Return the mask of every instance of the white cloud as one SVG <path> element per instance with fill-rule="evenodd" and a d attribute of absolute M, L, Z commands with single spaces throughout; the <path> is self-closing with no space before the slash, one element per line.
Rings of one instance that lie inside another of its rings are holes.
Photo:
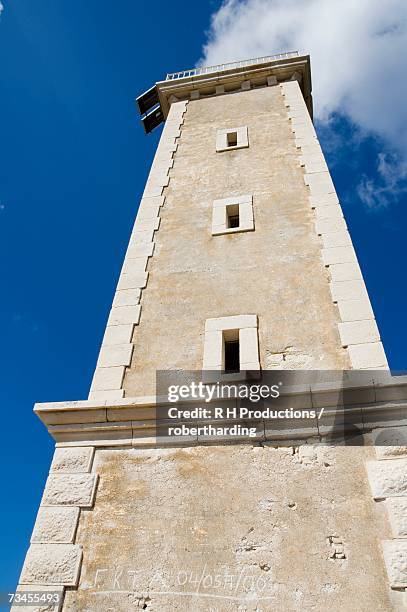
<path fill-rule="evenodd" d="M 226 0 L 213 16 L 200 63 L 208 65 L 293 50 L 311 54 L 315 117 L 326 124 L 334 112 L 342 113 L 356 126 L 359 133 L 377 137 L 383 141 L 383 148 L 393 150 L 403 160 L 407 158 L 407 82 L 404 63 L 407 46 L 407 0 Z M 384 158 L 389 166 L 396 159 L 391 155 Z M 394 170 L 401 169 L 400 163 L 396 163 Z M 383 164 L 379 157 L 379 172 Z"/>
<path fill-rule="evenodd" d="M 383 152 L 378 155 L 377 171 L 378 177 L 374 180 L 366 176 L 363 177 L 358 186 L 357 191 L 360 198 L 370 209 L 378 209 L 385 208 L 396 201 L 399 196 L 407 191 L 407 162 Z"/>

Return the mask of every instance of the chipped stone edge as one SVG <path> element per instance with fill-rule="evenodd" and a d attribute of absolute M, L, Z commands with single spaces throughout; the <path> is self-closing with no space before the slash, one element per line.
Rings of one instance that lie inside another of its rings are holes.
<path fill-rule="evenodd" d="M 392 462 L 398 462 L 403 461 L 407 464 L 406 458 L 395 454 L 394 456 L 386 456 L 380 453 L 376 447 L 376 454 L 378 458 L 376 461 L 367 461 L 366 466 L 369 483 L 371 490 L 373 499 L 377 502 L 384 502 L 386 511 L 390 526 L 391 538 L 382 540 L 382 549 L 384 562 L 391 590 L 398 590 L 407 588 L 407 571 L 402 577 L 402 571 L 398 572 L 394 569 L 396 565 L 407 568 L 407 543 L 406 536 L 396 530 L 398 522 L 394 507 L 395 503 L 403 501 L 407 504 L 407 496 L 378 496 L 375 485 L 374 466 L 380 463 L 393 473 L 392 466 Z M 387 430 L 391 433 L 392 428 L 383 428 L 378 431 L 383 432 Z M 404 483 L 400 481 L 400 489 Z"/>
<path fill-rule="evenodd" d="M 31 541 L 21 573 L 19 583 L 16 590 L 33 590 L 46 592 L 52 590 L 61 592 L 61 598 L 57 610 L 62 610 L 63 601 L 66 587 L 74 588 L 78 588 L 79 581 L 83 558 L 82 545 L 77 542 L 77 530 L 79 523 L 82 507 L 72 503 L 61 506 L 55 505 L 51 508 L 75 508 L 74 520 L 70 528 L 70 534 L 66 539 L 60 538 L 47 540 L 46 537 L 40 541 Z M 76 556 L 75 565 L 73 572 L 75 578 L 73 582 L 61 583 L 47 582 L 43 580 L 37 583 L 34 581 L 29 582 L 24 579 L 24 568 L 33 545 L 37 550 L 42 546 L 52 546 L 56 550 L 61 546 L 65 547 L 70 546 L 80 550 L 80 554 Z M 94 465 L 95 447 L 88 444 L 89 451 L 86 463 L 82 467 L 63 472 L 59 475 L 66 476 L 76 474 L 94 473 Z M 76 447 L 83 449 L 83 445 L 76 444 L 63 450 L 65 453 L 71 450 L 74 455 L 77 451 Z M 97 473 L 92 493 L 92 507 L 94 503 L 98 479 Z M 50 506 L 41 501 L 39 510 L 37 516 L 38 520 L 43 508 Z M 55 459 L 51 462 L 50 475 L 56 475 L 52 469 Z M 56 454 L 61 450 L 56 448 Z"/>
<path fill-rule="evenodd" d="M 142 292 L 147 286 L 149 274 L 147 270 L 149 258 L 153 257 L 156 244 L 154 236 L 160 225 L 160 211 L 165 202 L 164 191 L 170 180 L 169 172 L 174 163 L 174 156 L 177 148 L 188 100 L 172 103 L 151 168 L 140 204 L 119 279 L 108 320 L 89 394 L 89 399 L 99 400 L 103 399 L 112 400 L 124 397 L 123 385 L 126 368 L 130 366 L 133 352 L 133 333 L 140 320 L 142 304 Z"/>
<path fill-rule="evenodd" d="M 321 148 L 298 82 L 294 79 L 280 84 L 281 93 L 284 97 L 288 116 L 300 157 L 300 165 L 305 169 L 304 180 L 310 191 L 309 203 L 315 213 L 316 229 L 322 241 L 322 258 L 330 273 L 330 288 L 333 301 L 338 307 L 340 320 L 338 328 L 342 346 L 347 349 L 352 369 L 388 369 L 387 361 L 364 281 L 336 192 Z"/>

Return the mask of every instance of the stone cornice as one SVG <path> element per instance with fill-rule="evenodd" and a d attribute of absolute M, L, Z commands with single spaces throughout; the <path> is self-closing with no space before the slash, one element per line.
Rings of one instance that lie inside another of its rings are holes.
<path fill-rule="evenodd" d="M 251 65 L 237 66 L 207 73 L 162 81 L 156 83 L 160 103 L 165 119 L 173 99 L 183 100 L 191 97 L 192 92 L 199 92 L 203 96 L 219 95 L 231 93 L 242 88 L 243 83 L 250 81 L 251 86 L 267 85 L 267 78 L 275 77 L 275 84 L 292 79 L 296 79 L 300 82 L 303 94 L 309 111 L 312 117 L 312 89 L 311 80 L 310 59 L 309 55 L 291 57 L 269 61 L 262 64 L 255 63 Z M 223 86 L 224 90 L 220 91 L 219 86 Z"/>
<path fill-rule="evenodd" d="M 294 407 L 298 409 L 324 409 L 323 420 L 304 426 L 294 421 L 294 428 L 275 429 L 271 421 L 259 420 L 255 422 L 260 432 L 255 438 L 243 437 L 236 438 L 235 443 L 253 443 L 310 438 L 323 438 L 329 435 L 346 431 L 350 423 L 365 434 L 373 429 L 392 426 L 407 425 L 407 376 L 393 377 L 388 373 L 372 372 L 372 379 L 364 385 L 355 386 L 351 378 L 343 384 L 322 383 L 292 387 L 282 397 L 284 407 Z M 121 445 L 144 446 L 171 446 L 175 443 L 163 437 L 156 438 L 157 430 L 156 416 L 158 408 L 169 404 L 167 398 L 151 396 L 95 401 L 91 400 L 35 404 L 34 410 L 59 445 L 80 445 L 113 446 Z M 187 446 L 208 443 L 205 439 L 179 439 L 176 443 Z M 197 403 L 196 399 L 178 403 L 176 407 L 185 408 Z M 214 444 L 231 443 L 230 439 L 216 439 Z M 230 400 L 216 400 L 216 404 L 229 401 L 237 403 L 237 398 Z M 245 420 L 243 425 L 250 427 L 251 420 Z"/>

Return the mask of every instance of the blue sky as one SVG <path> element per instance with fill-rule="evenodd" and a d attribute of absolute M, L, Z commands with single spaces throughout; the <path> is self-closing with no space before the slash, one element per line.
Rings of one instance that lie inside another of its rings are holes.
<path fill-rule="evenodd" d="M 191 67 L 200 59 L 213 12 L 219 10 L 220 2 L 171 2 L 145 3 L 123 0 L 119 3 L 96 0 L 69 2 L 50 0 L 3 0 L 4 8 L 0 18 L 0 258 L 2 290 L 0 305 L 2 440 L 2 480 L 0 590 L 12 590 L 18 577 L 48 470 L 53 444 L 43 425 L 32 413 L 33 402 L 86 399 L 117 278 L 141 194 L 160 131 L 146 137 L 135 112 L 134 98 L 168 72 Z M 402 154 L 380 134 L 370 133 L 367 127 L 356 124 L 354 115 L 335 109 L 328 124 L 322 115 L 317 124 L 361 264 L 392 369 L 406 369 L 405 274 L 407 199 L 403 184 L 387 182 L 382 205 L 372 205 L 360 186 L 379 185 L 383 178 L 377 167 L 380 154 L 391 161 Z"/>

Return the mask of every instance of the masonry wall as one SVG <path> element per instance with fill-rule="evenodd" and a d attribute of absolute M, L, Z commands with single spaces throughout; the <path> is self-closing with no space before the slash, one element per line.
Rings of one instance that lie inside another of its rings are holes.
<path fill-rule="evenodd" d="M 83 561 L 78 590 L 66 591 L 63 612 L 83 611 L 124 612 L 143 609 L 153 612 L 194 611 L 198 612 L 338 610 L 363 612 L 393 610 L 379 541 L 389 535 L 384 504 L 373 504 L 363 461 L 375 457 L 372 447 L 329 447 L 304 445 L 300 447 L 254 447 L 244 446 L 144 450 L 96 449 L 94 469 L 100 476 L 94 509 L 81 512 L 76 539 L 83 547 Z"/>
<path fill-rule="evenodd" d="M 274 86 L 188 102 L 168 186 L 164 188 L 165 202 L 160 212 L 160 228 L 155 233 L 155 251 L 148 264 L 149 279 L 141 300 L 141 319 L 133 335 L 134 348 L 133 357 L 123 384 L 126 396 L 154 394 L 155 373 L 156 369 L 202 369 L 205 319 L 240 314 L 258 314 L 261 368 L 316 368 L 346 369 L 350 365 L 346 350 L 342 348 L 338 332 L 338 313 L 329 289 L 328 274 L 321 257 L 322 242 L 315 229 L 315 216 L 309 204 L 309 189 L 304 182 L 304 171 L 301 167 L 281 88 Z M 245 194 L 253 195 L 255 231 L 230 235 L 211 236 L 213 200 Z M 248 126 L 249 148 L 216 153 L 217 129 Z"/>

